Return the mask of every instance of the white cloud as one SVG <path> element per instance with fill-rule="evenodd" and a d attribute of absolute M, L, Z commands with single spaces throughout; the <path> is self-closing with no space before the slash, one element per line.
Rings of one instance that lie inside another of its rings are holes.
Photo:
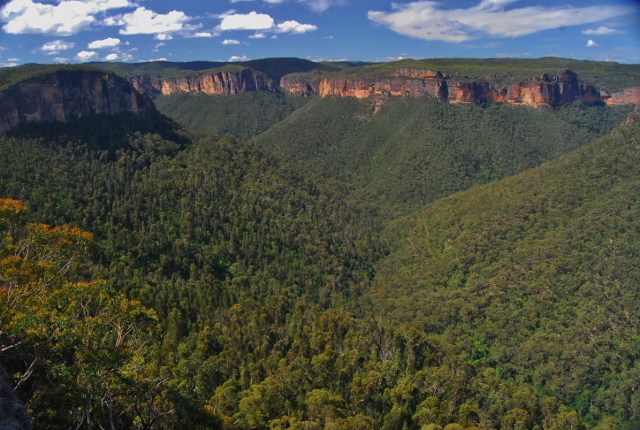
<path fill-rule="evenodd" d="M 7 61 L 12 62 L 16 62 L 20 60 L 19 58 L 8 58 Z"/>
<path fill-rule="evenodd" d="M 299 2 L 307 4 L 311 9 L 317 12 L 323 12 L 333 5 L 343 4 L 344 2 L 340 0 L 298 0 Z"/>
<path fill-rule="evenodd" d="M 115 61 L 120 59 L 120 58 L 119 54 L 115 53 L 110 53 L 112 54 L 109 54 L 103 58 L 106 61 Z"/>
<path fill-rule="evenodd" d="M 307 5 L 313 10 L 317 12 L 323 12 L 329 8 L 334 5 L 339 5 L 344 4 L 344 0 L 295 0 L 299 3 L 302 3 Z M 287 0 L 263 0 L 264 3 L 275 5 L 284 3 Z M 251 1 L 249 0 L 231 0 L 231 3 L 235 3 L 241 1 Z"/>
<path fill-rule="evenodd" d="M 598 47 L 601 45 L 598 45 L 595 41 L 591 40 L 588 40 L 587 45 L 586 43 L 586 47 Z"/>
<path fill-rule="evenodd" d="M 100 40 L 96 40 L 88 44 L 88 49 L 97 49 L 110 48 L 117 47 L 121 43 L 120 39 L 116 38 L 112 38 L 111 37 L 104 39 Z"/>
<path fill-rule="evenodd" d="M 198 32 L 194 34 L 194 37 L 199 38 L 209 38 L 213 37 L 213 34 L 209 32 Z"/>
<path fill-rule="evenodd" d="M 118 32 L 125 35 L 142 34 L 164 34 L 189 29 L 185 24 L 192 19 L 180 11 L 175 10 L 165 14 L 159 14 L 144 7 L 138 7 L 134 12 L 125 14 L 119 17 L 107 20 L 108 25 L 118 25 L 124 27 Z"/>
<path fill-rule="evenodd" d="M 156 44 L 154 49 L 152 50 L 155 52 L 157 52 L 159 48 L 166 45 L 164 42 L 159 42 L 161 43 Z"/>
<path fill-rule="evenodd" d="M 75 42 L 68 42 L 60 40 L 53 40 L 55 41 L 46 42 L 43 46 L 38 49 L 46 54 L 44 55 L 56 55 L 60 53 L 60 51 L 65 50 L 71 49 L 75 46 Z"/>
<path fill-rule="evenodd" d="M 274 20 L 268 14 L 259 14 L 255 12 L 251 12 L 248 14 L 233 14 L 224 17 L 220 25 L 220 30 L 264 30 L 271 29 L 274 25 Z"/>
<path fill-rule="evenodd" d="M 9 67 L 14 67 L 18 66 L 18 64 L 14 62 L 9 62 L 11 63 L 0 63 L 0 68 Z"/>
<path fill-rule="evenodd" d="M 238 45 L 241 43 L 237 40 L 231 39 L 226 39 L 222 42 L 220 42 L 224 45 Z"/>
<path fill-rule="evenodd" d="M 170 34 L 164 33 L 158 33 L 160 34 L 156 34 L 154 38 L 157 40 L 172 40 L 173 38 L 174 37 Z"/>
<path fill-rule="evenodd" d="M 0 11 L 0 22 L 6 23 L 2 28 L 6 33 L 15 34 L 38 34 L 61 35 L 72 35 L 88 27 L 96 21 L 95 15 L 110 9 L 132 7 L 128 0 L 62 0 L 56 5 L 34 2 L 30 0 L 10 0 Z"/>
<path fill-rule="evenodd" d="M 52 60 L 56 63 L 65 63 L 69 60 L 66 58 L 60 57 L 56 57 Z"/>
<path fill-rule="evenodd" d="M 167 58 L 163 57 L 161 58 L 152 59 L 144 60 L 139 61 L 141 62 L 150 62 L 163 61 L 167 61 Z"/>
<path fill-rule="evenodd" d="M 306 24 L 301 24 L 294 20 L 290 20 L 277 25 L 275 31 L 279 33 L 283 33 L 302 34 L 310 31 L 314 31 L 318 29 L 318 27 L 314 25 Z"/>
<path fill-rule="evenodd" d="M 595 29 L 587 29 L 582 31 L 582 34 L 589 35 L 611 35 L 624 34 L 627 32 L 623 31 L 609 28 L 604 26 L 601 26 Z"/>
<path fill-rule="evenodd" d="M 90 61 L 98 58 L 98 53 L 94 51 L 81 51 L 74 57 L 78 60 L 83 61 Z"/>
<path fill-rule="evenodd" d="M 224 17 L 219 27 L 221 31 L 236 30 L 258 30 L 251 38 L 262 38 L 266 37 L 264 32 L 269 31 L 277 33 L 281 33 L 302 34 L 311 31 L 318 30 L 317 26 L 309 24 L 302 24 L 294 20 L 285 21 L 276 25 L 271 15 L 265 14 L 259 14 L 255 12 L 251 12 L 248 14 L 233 14 Z"/>
<path fill-rule="evenodd" d="M 232 56 L 227 60 L 230 62 L 248 61 L 250 59 L 246 56 L 244 55 L 242 56 Z"/>
<path fill-rule="evenodd" d="M 403 4 L 392 3 L 393 12 L 368 11 L 368 19 L 387 27 L 397 33 L 421 39 L 451 42 L 461 42 L 484 37 L 519 37 L 546 30 L 590 23 L 635 12 L 634 7 L 614 6 L 599 6 L 579 8 L 531 6 L 506 10 L 502 7 L 513 0 L 485 0 L 476 6 L 466 9 L 443 9 L 442 3 L 430 0 L 425 0 Z"/>

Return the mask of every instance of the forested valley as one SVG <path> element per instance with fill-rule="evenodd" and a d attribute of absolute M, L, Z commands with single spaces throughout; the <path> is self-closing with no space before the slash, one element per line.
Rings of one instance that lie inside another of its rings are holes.
<path fill-rule="evenodd" d="M 6 305 L 0 311 L 0 379 L 13 386 L 35 428 L 200 429 L 379 429 L 466 430 L 479 429 L 630 430 L 640 427 L 639 253 L 640 119 L 631 106 L 596 106 L 578 102 L 547 110 L 493 103 L 454 105 L 426 98 L 394 98 L 381 106 L 366 100 L 333 97 L 297 99 L 276 91 L 225 96 L 179 94 L 155 97 L 158 108 L 139 114 L 96 115 L 61 123 L 26 123 L 0 135 L 0 298 Z"/>

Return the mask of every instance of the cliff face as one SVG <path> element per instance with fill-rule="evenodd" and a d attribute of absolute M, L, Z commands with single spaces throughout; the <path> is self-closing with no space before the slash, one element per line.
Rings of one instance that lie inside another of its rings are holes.
<path fill-rule="evenodd" d="M 321 97 L 332 96 L 350 96 L 362 99 L 368 98 L 374 96 L 399 96 L 410 97 L 429 96 L 440 99 L 447 99 L 447 89 L 446 82 L 442 81 L 424 81 L 413 79 L 379 79 L 375 80 L 340 78 L 328 78 L 320 81 L 319 88 L 319 94 Z"/>
<path fill-rule="evenodd" d="M 128 112 L 139 113 L 154 109 L 153 104 L 148 98 L 138 94 L 128 81 L 113 74 L 107 74 L 95 71 L 58 71 L 48 75 L 25 80 L 5 90 L 0 93 L 0 133 L 20 124 L 31 122 L 43 122 L 58 121 L 65 122 L 95 114 L 104 114 L 111 115 Z"/>
<path fill-rule="evenodd" d="M 361 99 L 397 96 L 408 97 L 428 96 L 456 103 L 468 103 L 486 101 L 511 103 L 539 107 L 553 107 L 579 100 L 588 103 L 606 103 L 611 105 L 630 104 L 640 104 L 640 88 L 631 88 L 619 93 L 609 94 L 599 91 L 592 86 L 579 84 L 577 74 L 565 69 L 554 75 L 544 74 L 531 80 L 506 86 L 497 87 L 488 82 L 456 82 L 437 70 L 403 68 L 395 71 L 390 78 L 362 79 L 338 77 L 326 78 L 319 81 L 317 85 L 299 80 L 292 82 L 282 79 L 281 87 L 294 95 L 308 95 L 354 97 Z"/>
<path fill-rule="evenodd" d="M 158 94 L 167 95 L 180 92 L 195 94 L 202 93 L 210 95 L 230 95 L 254 91 L 268 91 L 275 88 L 275 84 L 263 73 L 247 69 L 236 72 L 221 72 L 214 74 L 207 74 L 191 77 L 168 79 L 160 79 L 149 76 L 139 76 L 131 78 L 131 82 L 136 89 L 141 90 L 149 94 Z"/>
<path fill-rule="evenodd" d="M 283 76 L 280 81 L 280 86 L 288 92 L 290 96 L 299 97 L 307 97 L 319 94 L 320 88 L 320 78 L 312 81 L 308 81 L 298 77 L 292 76 Z"/>

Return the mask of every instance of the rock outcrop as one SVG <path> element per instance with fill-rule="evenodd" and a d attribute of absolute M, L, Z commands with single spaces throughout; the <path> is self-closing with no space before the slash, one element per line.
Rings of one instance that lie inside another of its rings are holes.
<path fill-rule="evenodd" d="M 429 96 L 440 99 L 447 99 L 448 95 L 446 81 L 427 81 L 416 79 L 395 79 L 391 78 L 371 79 L 356 79 L 337 77 L 335 78 L 327 78 L 320 81 L 318 94 L 322 97 L 330 96 L 355 97 L 362 99 L 379 96 L 389 97 L 394 96 L 412 97 Z"/>
<path fill-rule="evenodd" d="M 282 79 L 281 87 L 292 95 L 318 95 L 322 97 L 330 96 L 355 97 L 361 99 L 399 96 L 404 97 L 416 97 L 427 96 L 455 103 L 470 103 L 487 101 L 500 102 L 537 107 L 554 107 L 576 101 L 588 103 L 604 103 L 612 105 L 631 104 L 640 104 L 640 88 L 630 88 L 618 93 L 610 94 L 598 90 L 592 86 L 579 83 L 577 75 L 570 70 L 563 70 L 555 74 L 544 74 L 527 81 L 504 86 L 497 86 L 485 81 L 473 82 L 456 82 L 443 72 L 427 69 L 401 68 L 392 73 L 390 77 L 363 79 L 344 77 L 331 77 L 308 83 L 301 79 L 290 80 Z"/>
<path fill-rule="evenodd" d="M 167 95 L 175 93 L 187 93 L 194 94 L 203 93 L 209 95 L 231 95 L 255 91 L 269 91 L 275 88 L 276 84 L 264 74 L 260 72 L 248 69 L 235 72 L 223 71 L 213 74 L 205 74 L 189 77 L 162 79 L 147 75 L 129 78 L 135 88 L 151 95 Z"/>
<path fill-rule="evenodd" d="M 297 75 L 286 75 L 280 79 L 280 86 L 287 91 L 288 94 L 294 97 L 307 97 L 319 94 L 320 88 L 320 79 L 309 81 L 296 76 Z"/>
<path fill-rule="evenodd" d="M 0 132 L 6 131 L 20 124 L 35 122 L 67 121 L 97 114 L 113 115 L 126 112 L 139 113 L 155 109 L 150 99 L 138 93 L 128 81 L 113 74 L 96 71 L 57 71 L 44 76 L 31 78 L 18 83 L 0 93 Z"/>
<path fill-rule="evenodd" d="M 16 395 L 9 381 L 9 377 L 4 367 L 0 363 L 0 429 L 5 430 L 32 430 L 32 423 L 27 414 L 27 409 L 24 403 Z"/>
<path fill-rule="evenodd" d="M 624 105 L 631 104 L 640 105 L 640 87 L 632 87 L 624 90 L 623 91 L 610 94 L 608 98 L 604 101 L 608 104 L 613 105 Z"/>

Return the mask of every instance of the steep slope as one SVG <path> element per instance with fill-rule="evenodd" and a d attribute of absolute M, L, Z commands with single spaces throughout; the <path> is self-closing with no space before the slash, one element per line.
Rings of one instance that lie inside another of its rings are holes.
<path fill-rule="evenodd" d="M 149 113 L 155 110 L 149 98 L 137 93 L 128 81 L 112 73 L 95 70 L 70 67 L 64 68 L 36 68 L 28 66 L 11 71 L 11 76 L 0 77 L 0 81 L 5 82 L 0 93 L 0 133 L 19 125 L 31 122 L 66 122 L 91 115 L 114 115 L 124 113 Z M 9 75 L 9 71 L 2 74 Z"/>
<path fill-rule="evenodd" d="M 397 324 L 412 322 L 461 346 L 469 357 L 496 369 L 497 375 L 513 377 L 519 382 L 532 384 L 537 391 L 558 396 L 592 424 L 612 414 L 630 429 L 640 426 L 640 404 L 636 389 L 640 374 L 640 336 L 638 320 L 640 313 L 640 266 L 636 257 L 640 252 L 640 203 L 640 124 L 636 121 L 559 159 L 505 180 L 458 193 L 433 203 L 413 217 L 398 223 L 390 236 L 395 237 L 390 255 L 378 264 L 375 287 L 370 296 L 372 311 Z"/>
<path fill-rule="evenodd" d="M 214 134 L 220 136 L 233 136 L 246 139 L 252 138 L 266 131 L 279 122 L 283 120 L 296 109 L 306 103 L 309 99 L 286 98 L 281 92 L 250 92 L 237 94 L 232 96 L 178 93 L 156 96 L 154 102 L 160 112 L 177 121 L 191 130 Z"/>
<path fill-rule="evenodd" d="M 433 200 L 474 185 L 506 177 L 568 152 L 609 131 L 622 122 L 631 108 L 605 108 L 577 104 L 554 110 L 542 111 L 495 104 L 484 106 L 452 105 L 427 98 L 397 98 L 389 100 L 385 106 L 375 113 L 375 105 L 368 101 L 360 101 L 354 98 L 328 98 L 313 100 L 268 131 L 254 139 L 258 145 L 272 149 L 286 160 L 298 166 L 302 171 L 320 178 L 336 180 L 350 190 L 351 197 L 361 202 L 369 202 L 380 208 L 388 215 L 406 214 Z"/>

